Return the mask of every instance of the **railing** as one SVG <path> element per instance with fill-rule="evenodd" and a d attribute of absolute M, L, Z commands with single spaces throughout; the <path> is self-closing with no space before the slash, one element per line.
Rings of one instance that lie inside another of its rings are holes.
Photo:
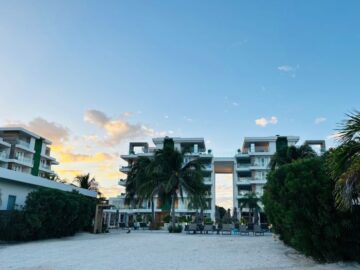
<path fill-rule="evenodd" d="M 30 164 L 33 164 L 33 159 L 32 158 L 22 157 L 18 157 L 14 158 L 17 159 L 19 161 Z"/>
<path fill-rule="evenodd" d="M 204 183 L 211 183 L 211 178 L 209 177 L 204 177 L 203 179 Z"/>
<path fill-rule="evenodd" d="M 250 162 L 249 164 L 237 164 L 237 168 L 241 168 L 246 169 L 250 167 L 251 166 Z"/>
<path fill-rule="evenodd" d="M 44 164 L 40 164 L 40 169 L 51 170 L 51 166 Z"/>
<path fill-rule="evenodd" d="M 8 156 L 7 152 L 3 151 L 1 151 L 0 154 L 0 158 L 7 159 L 8 157 Z"/>
<path fill-rule="evenodd" d="M 123 166 L 122 165 L 121 170 L 130 170 L 131 168 L 131 166 Z"/>
<path fill-rule="evenodd" d="M 17 144 L 30 149 L 30 143 L 26 142 L 22 140 L 17 140 Z"/>

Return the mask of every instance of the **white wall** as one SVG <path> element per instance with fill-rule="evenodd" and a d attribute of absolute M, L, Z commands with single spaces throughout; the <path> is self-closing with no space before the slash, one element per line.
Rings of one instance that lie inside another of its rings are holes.
<path fill-rule="evenodd" d="M 29 192 L 33 191 L 35 189 L 33 186 L 27 185 L 19 184 L 15 182 L 8 182 L 1 180 L 0 181 L 0 193 L 1 191 L 0 200 L 0 210 L 6 210 L 7 208 L 8 199 L 9 195 L 13 195 L 17 197 L 15 202 L 16 206 L 24 206 L 26 198 Z"/>

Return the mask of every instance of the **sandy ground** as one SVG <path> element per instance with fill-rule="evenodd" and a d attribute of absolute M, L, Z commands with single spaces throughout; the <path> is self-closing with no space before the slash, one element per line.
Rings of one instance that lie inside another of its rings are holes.
<path fill-rule="evenodd" d="M 139 269 L 155 270 L 168 269 L 185 269 L 189 270 L 206 269 L 253 269 L 310 269 L 314 270 L 323 269 L 360 269 L 359 265 L 342 263 L 321 265 L 300 255 L 292 249 L 285 246 L 280 242 L 273 239 L 271 235 L 261 237 L 247 236 L 171 234 L 164 232 L 153 232 L 143 231 L 127 234 L 123 231 L 113 231 L 109 234 L 95 235 L 82 233 L 73 237 L 20 244 L 0 246 L 0 269 L 36 269 L 40 270 L 55 269 Z"/>

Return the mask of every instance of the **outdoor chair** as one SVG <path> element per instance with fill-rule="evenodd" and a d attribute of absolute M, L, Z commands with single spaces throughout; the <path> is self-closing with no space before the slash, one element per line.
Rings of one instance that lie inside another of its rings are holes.
<path fill-rule="evenodd" d="M 210 232 L 213 233 L 214 231 L 213 225 L 209 224 L 205 224 L 204 227 L 203 232 L 207 234 Z"/>
<path fill-rule="evenodd" d="M 254 228 L 253 233 L 255 236 L 258 235 L 264 235 L 264 231 L 265 232 L 261 227 L 260 225 L 254 224 Z"/>
<path fill-rule="evenodd" d="M 247 227 L 248 226 L 243 224 L 239 226 L 239 234 L 242 235 L 249 235 L 249 231 Z"/>
<path fill-rule="evenodd" d="M 188 233 L 193 232 L 195 235 L 196 233 L 198 229 L 198 228 L 197 224 L 193 223 L 192 223 L 188 225 L 188 228 L 187 233 L 190 234 Z"/>
<path fill-rule="evenodd" d="M 233 224 L 223 224 L 222 227 L 221 231 L 223 235 L 225 232 L 226 232 L 230 234 L 231 234 L 234 227 Z"/>

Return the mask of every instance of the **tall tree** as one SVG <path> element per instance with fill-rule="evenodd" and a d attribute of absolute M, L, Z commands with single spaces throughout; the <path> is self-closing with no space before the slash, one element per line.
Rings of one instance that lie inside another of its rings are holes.
<path fill-rule="evenodd" d="M 254 192 L 250 192 L 243 197 L 239 199 L 239 207 L 241 212 L 243 208 L 248 208 L 249 210 L 249 215 L 248 219 L 249 223 L 252 223 L 252 220 L 254 216 L 254 213 L 258 213 L 256 212 L 260 210 L 259 202 L 261 201 L 260 197 L 259 199 Z"/>
<path fill-rule="evenodd" d="M 347 115 L 348 118 L 341 123 L 338 132 L 340 146 L 331 150 L 328 156 L 327 163 L 331 177 L 336 180 L 335 194 L 337 207 L 344 210 L 351 209 L 353 205 L 359 204 L 360 192 L 360 111 L 355 111 Z"/>
<path fill-rule="evenodd" d="M 317 156 L 316 152 L 309 146 L 307 145 L 303 145 L 299 147 L 293 146 L 287 147 L 284 147 L 275 153 L 275 155 L 273 156 L 269 165 L 272 171 L 273 170 L 274 170 L 279 166 L 290 163 L 295 160 L 296 160 L 304 158 L 310 158 L 315 157 Z"/>
<path fill-rule="evenodd" d="M 184 200 L 184 194 L 194 199 L 196 197 L 201 198 L 205 197 L 206 187 L 203 181 L 203 174 L 202 170 L 203 166 L 197 158 L 189 161 L 185 161 L 184 154 L 173 148 L 173 143 L 168 138 L 169 142 L 164 142 L 164 148 L 156 152 L 155 157 L 155 167 L 162 183 L 164 183 L 164 192 L 171 196 L 171 221 L 173 227 L 175 224 L 175 206 L 178 199 Z"/>
<path fill-rule="evenodd" d="M 77 183 L 80 188 L 82 188 L 99 192 L 98 189 L 98 184 L 93 176 L 93 178 L 90 178 L 90 174 L 88 173 L 89 174 L 79 175 L 75 177 L 74 182 Z"/>

